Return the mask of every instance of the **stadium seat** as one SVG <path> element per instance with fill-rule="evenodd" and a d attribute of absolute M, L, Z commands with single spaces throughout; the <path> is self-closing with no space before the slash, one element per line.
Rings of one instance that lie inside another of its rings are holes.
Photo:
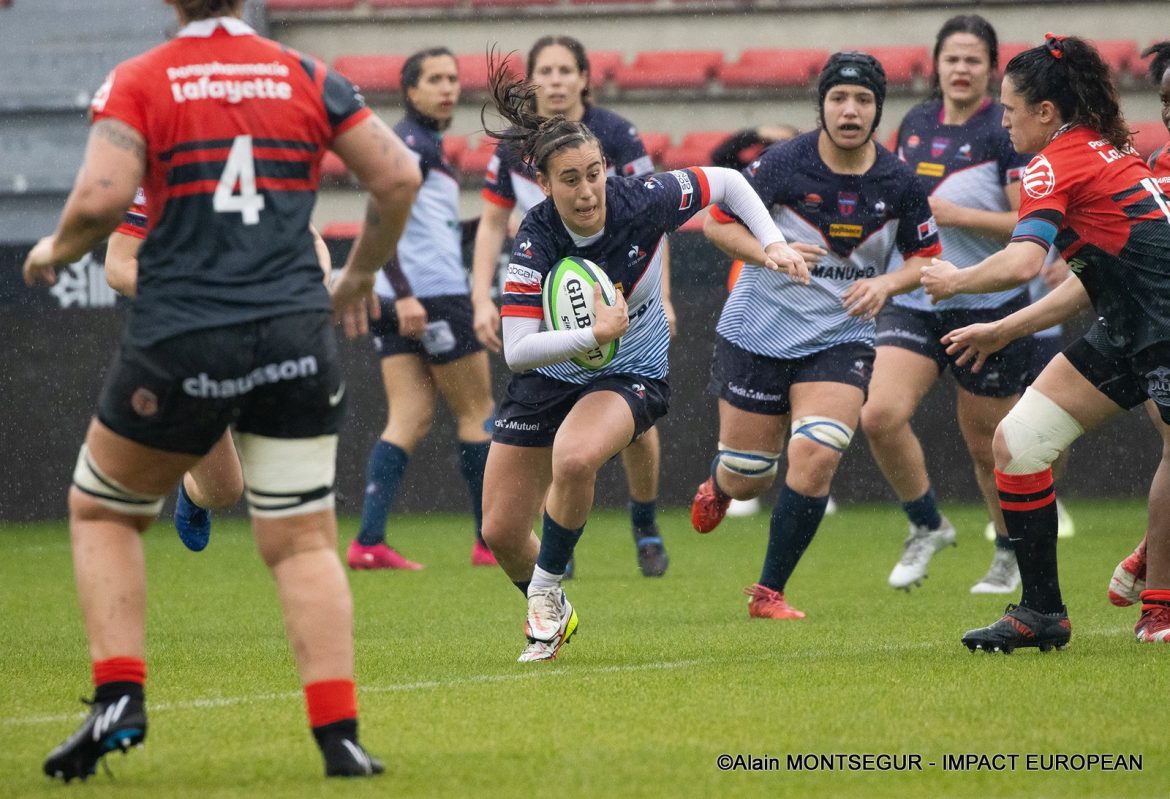
<path fill-rule="evenodd" d="M 728 137 L 729 133 L 721 131 L 703 131 L 686 133 L 679 145 L 667 149 L 662 155 L 662 164 L 665 169 L 676 169 L 710 164 L 712 151 Z"/>
<path fill-rule="evenodd" d="M 487 91 L 489 84 L 488 64 L 486 53 L 456 55 L 460 78 L 461 89 L 466 92 L 482 92 Z M 507 57 L 510 70 L 513 74 L 524 75 L 524 67 L 517 55 L 512 54 Z"/>
<path fill-rule="evenodd" d="M 320 170 L 321 177 L 344 182 L 349 180 L 349 170 L 339 156 L 331 151 L 327 151 L 322 158 Z"/>
<path fill-rule="evenodd" d="M 851 48 L 866 52 L 878 59 L 882 64 L 887 76 L 887 80 L 890 85 L 903 86 L 911 86 L 917 76 L 927 76 L 931 74 L 931 53 L 926 46 L 880 46 L 878 47 L 859 47 Z"/>
<path fill-rule="evenodd" d="M 267 6 L 270 11 L 320 10 L 351 9 L 355 8 L 357 0 L 268 0 Z"/>
<path fill-rule="evenodd" d="M 453 165 L 459 168 L 463 154 L 467 151 L 468 141 L 466 136 L 449 134 L 444 136 L 443 141 L 443 152 L 448 161 Z"/>
<path fill-rule="evenodd" d="M 322 238 L 329 240 L 347 240 L 356 238 L 362 227 L 362 222 L 333 222 L 325 225 L 320 231 Z"/>
<path fill-rule="evenodd" d="M 678 50 L 667 51 L 639 52 L 632 64 L 619 67 L 614 74 L 615 83 L 621 90 L 640 89 L 704 89 L 722 62 L 722 52 L 717 50 Z"/>
<path fill-rule="evenodd" d="M 454 8 L 457 4 L 459 0 L 366 0 L 369 6 L 374 9 L 383 8 L 390 8 L 394 9 L 403 8 Z"/>
<path fill-rule="evenodd" d="M 671 135 L 661 132 L 649 132 L 639 130 L 638 134 L 642 141 L 647 152 L 655 163 L 661 163 L 662 157 L 664 153 L 671 145 Z"/>
<path fill-rule="evenodd" d="M 620 51 L 603 50 L 588 52 L 591 74 L 591 86 L 600 87 L 608 80 L 612 79 L 614 73 L 624 62 L 624 54 Z"/>
<path fill-rule="evenodd" d="M 334 60 L 333 68 L 366 92 L 397 92 L 400 87 L 401 71 L 407 57 L 396 55 L 354 55 L 350 56 L 339 56 Z"/>
<path fill-rule="evenodd" d="M 1132 77 L 1141 78 L 1145 71 L 1145 66 L 1140 57 L 1140 51 L 1135 40 L 1091 40 L 1105 61 L 1118 76 L 1126 78 Z"/>
<path fill-rule="evenodd" d="M 468 147 L 464 152 L 460 160 L 460 170 L 466 175 L 479 175 L 484 173 L 488 164 L 495 152 L 498 141 L 491 137 L 485 135 L 480 137 L 475 147 Z"/>
<path fill-rule="evenodd" d="M 829 56 L 829 51 L 821 49 L 783 49 L 758 48 L 744 50 L 736 62 L 725 64 L 718 71 L 717 78 L 725 87 L 746 88 L 795 87 L 806 87 L 819 72 Z"/>
<path fill-rule="evenodd" d="M 1009 43 L 1000 43 L 999 48 L 999 74 L 1002 75 L 1003 69 L 1012 58 L 1025 50 L 1038 46 L 1041 42 L 1013 42 Z"/>
<path fill-rule="evenodd" d="M 1133 143 L 1135 148 L 1143 158 L 1147 158 L 1156 150 L 1170 140 L 1166 127 L 1160 120 L 1129 121 L 1130 129 L 1134 132 Z"/>

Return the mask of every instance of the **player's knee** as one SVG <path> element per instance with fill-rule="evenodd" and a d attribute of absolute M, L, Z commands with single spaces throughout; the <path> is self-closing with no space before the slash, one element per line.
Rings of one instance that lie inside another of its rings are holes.
<path fill-rule="evenodd" d="M 70 497 L 71 513 L 79 514 L 74 518 L 85 518 L 107 516 L 109 512 L 134 518 L 142 523 L 139 529 L 145 529 L 162 508 L 164 496 L 144 493 L 131 490 L 103 472 L 94 460 L 86 445 L 82 445 L 73 475 L 73 490 Z"/>
<path fill-rule="evenodd" d="M 430 432 L 433 422 L 433 413 L 408 416 L 401 415 L 392 415 L 383 433 L 382 439 L 394 441 L 397 445 L 408 452 L 412 452 Z"/>
<path fill-rule="evenodd" d="M 554 481 L 573 485 L 592 484 L 596 477 L 597 471 L 604 461 L 595 453 L 581 448 L 576 448 L 554 452 L 552 468 Z"/>
<path fill-rule="evenodd" d="M 714 465 L 717 471 L 722 468 L 723 472 L 719 478 L 721 488 L 728 494 L 737 499 L 746 499 L 756 496 L 771 485 L 777 472 L 780 453 L 767 451 L 736 450 L 720 442 Z"/>
<path fill-rule="evenodd" d="M 239 435 L 239 454 L 245 477 L 245 494 L 252 518 L 279 519 L 334 509 L 334 487 L 337 435 L 329 435 L 300 439 L 281 439 L 244 433 Z"/>
<path fill-rule="evenodd" d="M 1033 388 L 1028 388 L 1019 401 L 997 427 L 993 442 L 996 466 L 1001 471 L 1008 474 L 1030 474 L 1046 470 L 1060 453 L 1083 433 L 1084 429 L 1074 417 L 1056 403 Z"/>
<path fill-rule="evenodd" d="M 861 414 L 861 428 L 869 439 L 881 440 L 893 434 L 908 423 L 909 417 L 899 408 L 891 404 L 875 402 L 871 399 L 863 406 Z"/>

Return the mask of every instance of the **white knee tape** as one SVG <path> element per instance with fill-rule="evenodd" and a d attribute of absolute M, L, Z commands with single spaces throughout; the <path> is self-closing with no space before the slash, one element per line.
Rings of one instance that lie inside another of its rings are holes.
<path fill-rule="evenodd" d="M 90 456 L 87 446 L 82 444 L 73 475 L 73 484 L 81 491 L 94 499 L 105 507 L 120 513 L 137 516 L 157 516 L 161 509 L 164 497 L 138 493 L 126 488 L 103 473 Z"/>
<path fill-rule="evenodd" d="M 1011 459 L 1003 472 L 1009 474 L 1032 474 L 1048 468 L 1061 452 L 1084 433 L 1084 428 L 1069 413 L 1043 394 L 1030 387 L 999 425 Z"/>
<path fill-rule="evenodd" d="M 770 477 L 777 472 L 780 453 L 761 451 L 744 451 L 734 450 L 721 443 L 718 445 L 719 451 L 716 457 L 717 463 L 727 470 L 735 474 L 751 478 L 757 478 Z"/>
<path fill-rule="evenodd" d="M 844 452 L 850 444 L 855 431 L 850 427 L 832 418 L 820 416 L 806 416 L 792 420 L 791 426 L 791 436 L 804 438 L 839 452 Z"/>
<path fill-rule="evenodd" d="M 246 498 L 252 515 L 256 517 L 277 518 L 304 514 L 334 508 L 334 487 L 337 435 L 300 439 L 281 439 L 241 433 L 236 440 L 244 477 Z"/>

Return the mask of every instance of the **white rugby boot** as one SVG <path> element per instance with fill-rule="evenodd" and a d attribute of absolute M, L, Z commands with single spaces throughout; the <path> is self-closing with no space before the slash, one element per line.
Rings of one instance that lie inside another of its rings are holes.
<path fill-rule="evenodd" d="M 892 588 L 909 591 L 912 586 L 921 586 L 922 581 L 927 575 L 927 567 L 934 554 L 947 546 L 957 546 L 955 528 L 944 515 L 939 528 L 932 530 L 924 526 L 910 525 L 909 534 L 904 543 L 901 559 L 889 575 L 888 582 Z"/>

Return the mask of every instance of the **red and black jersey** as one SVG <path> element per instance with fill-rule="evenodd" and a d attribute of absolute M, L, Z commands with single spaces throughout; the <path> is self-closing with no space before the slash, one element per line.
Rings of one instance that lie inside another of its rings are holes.
<path fill-rule="evenodd" d="M 1028 164 L 1022 179 L 1020 216 L 1012 241 L 1031 241 L 1045 248 L 1054 243 L 1085 286 L 1099 319 L 1099 325 L 1111 346 L 1129 356 L 1157 342 L 1170 340 L 1170 204 L 1146 164 L 1133 151 L 1121 152 L 1092 129 L 1080 126 L 1062 131 Z"/>
<path fill-rule="evenodd" d="M 92 100 L 92 121 L 115 118 L 138 130 L 147 142 L 146 237 L 139 254 L 138 299 L 133 305 L 128 330 L 129 338 L 143 347 L 183 332 L 330 307 L 308 227 L 318 184 L 320 159 L 334 138 L 371 115 L 354 86 L 320 62 L 261 37 L 239 19 L 223 17 L 189 23 L 172 40 L 115 68 Z"/>
<path fill-rule="evenodd" d="M 1157 182 L 1164 187 L 1170 184 L 1170 142 L 1156 150 L 1150 157 L 1147 163 L 1153 174 Z M 1166 192 L 1165 187 L 1162 191 Z"/>

